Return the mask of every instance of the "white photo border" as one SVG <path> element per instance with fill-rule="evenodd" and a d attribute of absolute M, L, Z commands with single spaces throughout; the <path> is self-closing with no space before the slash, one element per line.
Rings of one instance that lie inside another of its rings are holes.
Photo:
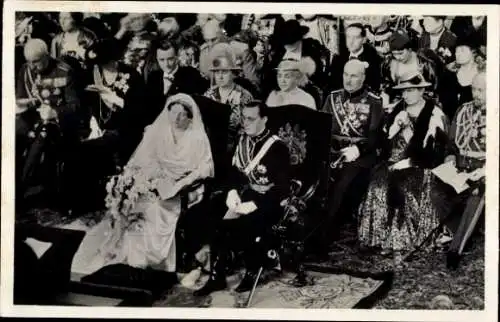
<path fill-rule="evenodd" d="M 167 2 L 146 2 L 116 1 L 22 1 L 6 0 L 4 4 L 3 27 L 3 45 L 2 148 L 1 243 L 0 315 L 12 317 L 63 317 L 136 318 L 216 319 L 294 320 L 397 321 L 496 321 L 498 306 L 498 177 L 499 61 L 499 7 L 495 5 L 469 5 L 447 4 L 431 5 L 409 4 L 387 4 L 267 3 Z M 96 307 L 13 306 L 13 282 L 14 172 L 15 95 L 14 68 L 14 31 L 16 11 L 68 11 L 91 12 L 137 12 L 256 13 L 279 13 L 286 14 L 307 13 L 316 14 L 327 13 L 337 15 L 373 15 L 406 14 L 417 15 L 434 14 L 451 15 L 486 15 L 488 31 L 487 46 L 487 164 L 485 247 L 485 309 L 480 311 L 386 310 L 374 310 L 336 309 L 327 310 L 311 309 L 272 309 L 140 308 Z"/>

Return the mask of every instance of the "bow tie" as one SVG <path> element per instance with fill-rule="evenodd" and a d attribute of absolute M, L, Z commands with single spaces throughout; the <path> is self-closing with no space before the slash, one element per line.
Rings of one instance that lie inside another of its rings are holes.
<path fill-rule="evenodd" d="M 163 77 L 163 79 L 171 81 L 175 80 L 174 79 L 174 75 L 172 74 L 164 74 Z"/>
<path fill-rule="evenodd" d="M 358 56 L 354 55 L 350 55 L 349 58 L 349 60 L 359 59 Z"/>

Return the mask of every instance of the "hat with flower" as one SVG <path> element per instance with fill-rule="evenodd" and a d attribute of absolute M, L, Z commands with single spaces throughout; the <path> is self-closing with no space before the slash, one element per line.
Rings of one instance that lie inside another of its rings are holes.
<path fill-rule="evenodd" d="M 238 66 L 236 56 L 233 49 L 230 44 L 224 43 L 219 43 L 214 45 L 210 52 L 210 58 L 211 64 L 210 69 L 211 71 L 222 70 L 240 70 L 242 67 Z"/>

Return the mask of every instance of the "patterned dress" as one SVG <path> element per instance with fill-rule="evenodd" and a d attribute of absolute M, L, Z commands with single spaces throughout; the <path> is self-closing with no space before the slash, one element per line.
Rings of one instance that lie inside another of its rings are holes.
<path fill-rule="evenodd" d="M 366 246 L 373 247 L 379 247 L 396 251 L 408 251 L 421 244 L 439 225 L 439 183 L 431 172 L 431 168 L 417 166 L 410 160 L 411 167 L 399 170 L 389 170 L 390 166 L 402 160 L 407 159 L 411 140 L 403 135 L 401 130 L 389 143 L 389 159 L 377 167 L 373 174 L 369 185 L 368 192 L 360 206 L 359 211 L 358 236 L 361 243 Z M 410 116 L 410 128 L 415 129 L 417 119 Z"/>
<path fill-rule="evenodd" d="M 252 101 L 253 97 L 251 93 L 239 85 L 235 84 L 230 92 L 225 99 L 221 97 L 220 91 L 218 86 L 213 86 L 207 90 L 204 96 L 215 101 L 220 103 L 229 105 L 231 108 L 231 112 L 229 124 L 229 135 L 230 147 L 236 144 L 237 137 L 241 128 L 241 108 L 246 104 Z"/>

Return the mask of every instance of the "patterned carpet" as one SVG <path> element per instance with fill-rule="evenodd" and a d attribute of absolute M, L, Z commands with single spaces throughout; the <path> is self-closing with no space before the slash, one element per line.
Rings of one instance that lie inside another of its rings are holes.
<path fill-rule="evenodd" d="M 286 273 L 280 276 L 276 276 L 258 286 L 252 300 L 250 307 L 255 308 L 311 308 L 315 309 L 350 308 L 358 307 L 365 301 L 376 296 L 388 286 L 389 280 L 378 279 L 374 277 L 360 277 L 344 274 L 336 274 L 312 271 L 308 271 L 308 276 L 314 284 L 298 288 L 290 284 L 296 275 L 290 273 Z M 237 293 L 232 290 L 237 286 L 243 274 L 239 273 L 228 278 L 228 290 L 215 292 L 208 296 L 203 298 L 192 296 L 193 290 L 202 286 L 209 277 L 205 276 L 191 289 L 178 285 L 171 290 L 161 299 L 155 302 L 154 307 L 202 307 L 235 308 L 246 307 L 250 292 Z"/>
<path fill-rule="evenodd" d="M 430 248 L 424 249 L 416 253 L 412 260 L 403 269 L 397 270 L 393 268 L 391 259 L 377 254 L 367 252 L 357 245 L 354 228 L 347 226 L 340 241 L 331 252 L 329 261 L 320 264 L 338 272 L 343 271 L 367 272 L 371 274 L 395 270 L 392 285 L 387 295 L 378 299 L 372 307 L 382 309 L 428 309 L 432 307 L 432 300 L 439 295 L 443 295 L 449 298 L 453 309 L 472 310 L 479 310 L 484 309 L 484 235 L 479 233 L 474 236 L 457 271 L 450 271 L 446 268 L 444 252 Z M 155 302 L 157 306 L 163 306 L 173 302 L 174 306 L 184 306 L 186 302 L 195 307 L 207 307 L 219 303 L 210 298 L 194 299 L 190 298 L 191 290 L 176 287 L 165 294 L 171 297 L 163 297 Z M 75 219 L 63 218 L 59 215 L 48 210 L 39 210 L 33 213 L 37 222 L 42 225 L 55 226 L 66 224 Z M 77 225 L 89 227 L 100 221 L 103 217 L 104 213 L 92 213 L 79 218 Z M 226 295 L 225 305 L 239 305 L 240 301 L 231 296 L 227 298 L 229 291 Z M 271 286 L 278 284 L 290 277 L 285 275 Z M 309 305 L 320 305 L 319 302 Z M 287 287 L 281 286 L 281 291 Z M 256 293 L 254 300 L 258 301 Z"/>

